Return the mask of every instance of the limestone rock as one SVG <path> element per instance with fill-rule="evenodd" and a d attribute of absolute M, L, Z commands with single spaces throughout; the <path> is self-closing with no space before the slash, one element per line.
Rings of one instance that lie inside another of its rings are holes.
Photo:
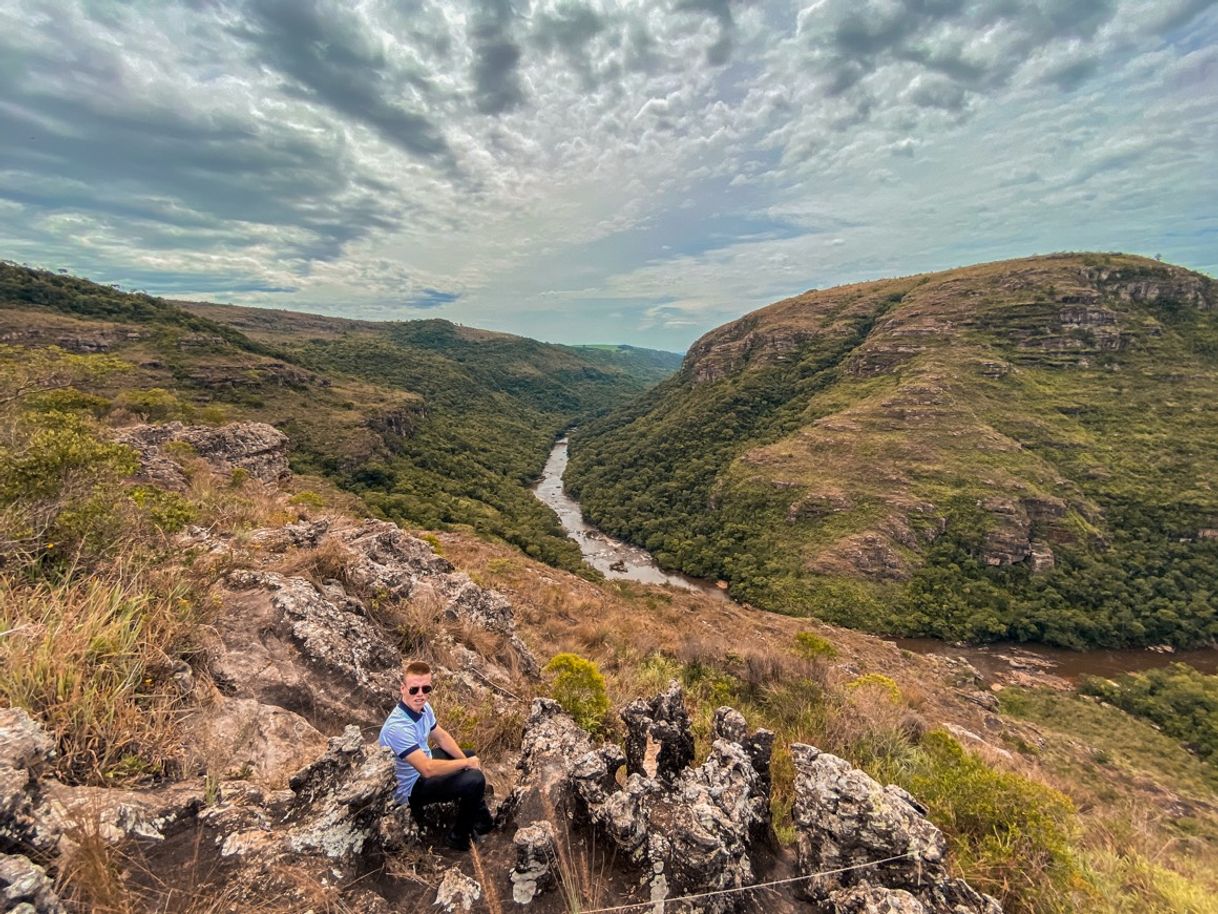
<path fill-rule="evenodd" d="M 862 882 L 854 886 L 834 892 L 828 898 L 828 909 L 831 914 L 926 914 L 926 908 L 918 899 L 907 891 L 874 886 L 866 882 Z"/>
<path fill-rule="evenodd" d="M 205 804 L 205 789 L 201 780 L 188 781 L 157 788 L 132 790 L 89 786 L 74 786 L 46 780 L 43 785 L 48 800 L 61 814 L 65 822 L 88 823 L 87 832 L 96 834 L 108 842 L 116 843 L 133 838 L 151 842 L 162 841 L 181 827 L 193 821 Z M 60 851 L 66 851 L 73 841 L 70 828 L 59 844 Z"/>
<path fill-rule="evenodd" d="M 842 759 L 808 745 L 794 744 L 791 748 L 796 770 L 793 818 L 797 833 L 797 866 L 801 875 L 846 870 L 812 878 L 804 885 L 807 893 L 815 902 L 825 902 L 842 890 L 867 882 L 873 893 L 880 888 L 905 890 L 915 896 L 927 914 L 999 914 L 997 902 L 948 875 L 944 862 L 946 842 L 941 832 L 925 818 L 926 810 L 904 790 L 891 785 L 884 787 Z M 856 899 L 849 903 L 863 906 L 843 910 L 870 910 L 865 904 L 875 902 Z M 918 910 L 907 907 L 895 910 Z"/>
<path fill-rule="evenodd" d="M 572 787 L 569 776 L 573 763 L 593 750 L 591 739 L 552 699 L 534 698 L 525 728 L 520 757 L 517 764 L 519 775 L 516 786 L 504 802 L 504 814 L 513 816 L 517 821 L 529 823 L 550 818 L 558 810 L 569 808 L 572 798 Z"/>
<path fill-rule="evenodd" d="M 391 756 L 375 744 L 364 742 L 358 727 L 350 726 L 339 736 L 330 739 L 326 753 L 291 777 L 290 790 L 266 794 L 253 787 L 244 795 L 226 795 L 219 805 L 208 809 L 200 818 L 214 832 L 223 857 L 240 858 L 244 865 L 271 869 L 278 864 L 289 863 L 294 869 L 313 870 L 326 882 L 350 877 L 360 869 L 367 857 L 383 850 L 382 837 L 389 834 L 399 814 L 394 796 L 395 781 Z"/>
<path fill-rule="evenodd" d="M 455 867 L 450 867 L 445 873 L 438 888 L 434 905 L 449 914 L 461 914 L 472 910 L 476 901 L 481 898 L 482 888 L 478 882 Z"/>
<path fill-rule="evenodd" d="M 47 801 L 40 780 L 40 775 L 54 752 L 54 744 L 49 734 L 23 710 L 18 708 L 0 708 L 0 853 L 46 853 L 55 850 L 63 830 L 61 818 Z"/>
<path fill-rule="evenodd" d="M 397 691 L 401 654 L 369 616 L 361 603 L 343 593 L 328 595 L 304 578 L 244 570 L 231 573 L 227 579 L 228 592 L 222 595 L 225 610 L 216 626 L 216 637 L 207 648 L 213 677 L 226 695 L 278 706 L 299 713 L 315 726 L 336 729 L 354 720 L 371 725 L 382 722 L 386 705 Z"/>
<path fill-rule="evenodd" d="M 773 736 L 762 731 L 749 738 L 741 716 L 730 709 L 720 709 L 716 716 L 716 738 L 706 762 L 692 769 L 692 744 L 687 749 L 688 721 L 680 688 L 674 683 L 668 690 L 650 701 L 637 702 L 623 713 L 629 732 L 626 753 L 610 746 L 584 754 L 570 768 L 569 778 L 581 803 L 583 816 L 605 835 L 621 855 L 643 868 L 653 900 L 710 889 L 738 888 L 757 882 L 753 853 L 768 842 L 769 802 L 769 752 Z M 703 910 L 723 913 L 742 905 L 742 896 L 727 895 L 705 900 Z M 617 786 L 616 773 L 632 752 L 641 770 L 631 771 L 624 786 Z"/>
<path fill-rule="evenodd" d="M 668 780 L 674 779 L 694 758 L 694 745 L 689 716 L 684 706 L 682 688 L 673 680 L 666 691 L 649 700 L 637 699 L 620 713 L 627 729 L 626 744 L 627 771 Z"/>
<path fill-rule="evenodd" d="M 257 422 L 236 422 L 217 427 L 203 426 L 186 426 L 179 422 L 133 426 L 117 432 L 115 439 L 136 449 L 140 456 L 141 468 L 136 477 L 169 488 L 180 489 L 185 487 L 185 476 L 163 452 L 164 446 L 173 441 L 182 441 L 190 445 L 200 456 L 217 469 L 225 471 L 241 468 L 263 482 L 274 483 L 284 479 L 290 475 L 287 458 L 288 438 L 272 426 Z"/>
<path fill-rule="evenodd" d="M 0 911 L 16 914 L 64 914 L 64 909 L 44 869 L 23 856 L 18 855 L 0 854 Z"/>
<path fill-rule="evenodd" d="M 326 750 L 326 738 L 301 716 L 284 708 L 244 698 L 225 698 L 220 696 L 213 705 L 199 709 L 185 723 L 192 733 L 196 756 L 209 770 L 230 776 L 254 777 L 262 781 L 286 781 L 287 777 Z"/>
<path fill-rule="evenodd" d="M 516 850 L 516 864 L 510 875 L 513 888 L 513 899 L 519 904 L 528 904 L 539 894 L 553 887 L 556 883 L 555 872 L 558 858 L 555 842 L 556 838 L 553 825 L 546 820 L 519 829 L 513 839 Z"/>

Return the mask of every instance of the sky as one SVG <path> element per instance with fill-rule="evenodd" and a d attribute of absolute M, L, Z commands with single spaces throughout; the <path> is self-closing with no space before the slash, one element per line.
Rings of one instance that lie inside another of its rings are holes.
<path fill-rule="evenodd" d="M 539 0 L 212 0 L 0 2 L 0 257 L 162 295 L 384 320 L 438 318 L 565 343 L 620 342 L 682 352 L 699 335 L 760 306 L 811 288 L 1062 250 L 1133 251 L 1218 275 L 1218 0 L 815 0 L 811 2 Z"/>

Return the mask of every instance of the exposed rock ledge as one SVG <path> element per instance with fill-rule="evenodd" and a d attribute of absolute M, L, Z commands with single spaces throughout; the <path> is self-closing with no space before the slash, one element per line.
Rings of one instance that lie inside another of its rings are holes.
<path fill-rule="evenodd" d="M 175 491 L 184 491 L 187 486 L 187 478 L 179 466 L 163 452 L 164 446 L 172 442 L 183 442 L 216 468 L 226 472 L 240 467 L 262 482 L 275 483 L 289 477 L 287 436 L 270 425 L 258 422 L 238 422 L 216 427 L 204 426 L 186 426 L 179 422 L 133 426 L 118 430 L 114 440 L 132 447 L 139 453 L 140 466 L 136 479 Z"/>

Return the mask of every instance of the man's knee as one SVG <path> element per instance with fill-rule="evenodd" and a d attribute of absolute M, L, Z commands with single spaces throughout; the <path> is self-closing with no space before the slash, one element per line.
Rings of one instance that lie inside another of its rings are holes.
<path fill-rule="evenodd" d="M 482 794 L 485 789 L 485 778 L 483 772 L 478 769 L 466 769 L 462 774 L 459 784 L 459 791 L 463 794 Z"/>

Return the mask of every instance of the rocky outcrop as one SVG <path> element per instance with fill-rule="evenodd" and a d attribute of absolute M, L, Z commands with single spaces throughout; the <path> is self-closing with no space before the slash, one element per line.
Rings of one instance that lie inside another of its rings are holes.
<path fill-rule="evenodd" d="M 571 820 L 591 826 L 614 850 L 617 857 L 630 862 L 642 874 L 648 897 L 654 901 L 691 892 L 747 886 L 757 882 L 757 854 L 765 852 L 769 815 L 769 756 L 773 736 L 762 730 L 750 737 L 741 715 L 724 708 L 716 715 L 715 739 L 706 762 L 692 768 L 692 738 L 680 688 L 675 683 L 654 699 L 633 704 L 622 716 L 628 730 L 626 752 L 613 745 L 593 749 L 588 738 L 552 701 L 536 700 L 526 731 L 519 784 L 511 799 L 512 819 L 526 824 L 517 833 L 518 858 L 512 884 L 521 897 L 543 891 L 548 882 L 541 851 L 546 836 L 532 829 L 534 811 L 567 829 Z M 730 894 L 706 900 L 704 910 L 718 912 L 736 909 L 741 898 Z M 622 766 L 634 766 L 620 787 L 616 778 Z"/>
<path fill-rule="evenodd" d="M 813 877 L 802 885 L 810 899 L 834 912 L 891 911 L 921 911 L 927 914 L 1001 914 L 996 901 L 973 890 L 967 883 L 949 876 L 945 864 L 946 842 L 941 832 L 926 819 L 926 809 L 905 791 L 891 785 L 884 787 L 840 758 L 807 745 L 796 744 L 791 747 L 796 769 L 793 817 L 797 833 L 797 862 L 799 873 Z"/>
<path fill-rule="evenodd" d="M 46 854 L 56 849 L 63 830 L 62 820 L 45 795 L 40 777 L 54 753 L 54 744 L 49 734 L 23 710 L 16 708 L 0 708 L 0 852 L 14 854 Z"/>
<path fill-rule="evenodd" d="M 322 589 L 307 579 L 270 572 L 243 570 L 229 573 L 222 599 L 227 609 L 215 627 L 216 635 L 207 648 L 212 677 L 225 695 L 280 707 L 301 715 L 315 726 L 332 731 L 355 719 L 370 726 L 378 722 L 397 689 L 401 655 L 359 600 L 351 597 L 340 587 Z"/>
<path fill-rule="evenodd" d="M 244 543 L 272 553 L 325 549 L 327 567 L 341 567 L 341 579 L 312 580 L 301 576 L 246 568 L 229 573 L 219 594 L 223 608 L 206 649 L 213 678 L 225 695 L 294 711 L 319 730 L 333 731 L 354 720 L 368 726 L 379 725 L 397 689 L 401 654 L 390 633 L 372 618 L 367 606 L 420 601 L 435 607 L 439 620 L 479 628 L 499 636 L 507 649 L 502 659 L 511 660 L 524 674 L 535 675 L 539 667 L 532 653 L 517 635 L 511 603 L 502 595 L 474 584 L 466 575 L 458 573 L 425 542 L 386 522 L 369 520 L 356 525 L 336 527 L 324 519 L 253 531 L 244 537 Z M 223 552 L 242 546 L 232 542 L 215 542 L 205 530 L 189 531 L 182 542 Z M 496 662 L 473 659 L 470 683 L 507 677 Z M 457 661 L 467 654 L 454 645 L 450 650 Z"/>
<path fill-rule="evenodd" d="M 672 782 L 694 759 L 694 746 L 689 716 L 684 706 L 683 692 L 677 682 L 673 682 L 666 691 L 650 700 L 638 699 L 620 712 L 627 730 L 625 751 L 628 774 L 637 774 Z"/>
<path fill-rule="evenodd" d="M 133 447 L 139 455 L 140 466 L 135 478 L 169 490 L 184 491 L 189 481 L 180 466 L 165 453 L 164 447 L 171 442 L 183 442 L 218 471 L 229 472 L 239 468 L 265 483 L 279 482 L 290 475 L 288 464 L 288 438 L 272 426 L 257 422 L 237 422 L 217 427 L 203 426 L 186 426 L 179 422 L 133 426 L 117 431 L 114 440 Z"/>
<path fill-rule="evenodd" d="M 290 789 L 268 793 L 238 785 L 222 793 L 221 802 L 200 814 L 200 821 L 214 833 L 223 858 L 239 858 L 244 866 L 256 866 L 271 873 L 277 864 L 288 864 L 296 870 L 312 870 L 324 884 L 352 877 L 364 864 L 366 856 L 378 853 L 383 833 L 382 820 L 397 820 L 392 756 L 374 743 L 366 743 L 357 726 L 348 727 L 340 736 L 330 739 L 327 752 L 291 777 Z"/>
<path fill-rule="evenodd" d="M 982 500 L 980 506 L 988 513 L 991 526 L 984 537 L 981 556 L 987 565 L 1000 566 L 1026 562 L 1035 574 L 1055 567 L 1055 557 L 1051 547 L 1040 535 L 1067 537 L 1057 533 L 1058 522 L 1067 513 L 1067 504 L 1060 499 L 1044 497 L 1005 498 L 996 496 Z"/>

